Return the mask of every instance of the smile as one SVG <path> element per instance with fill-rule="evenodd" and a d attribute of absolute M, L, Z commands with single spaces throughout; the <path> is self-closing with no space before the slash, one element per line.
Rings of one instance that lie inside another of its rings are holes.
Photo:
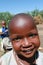
<path fill-rule="evenodd" d="M 34 48 L 30 49 L 21 51 L 26 54 L 31 54 L 34 50 Z"/>

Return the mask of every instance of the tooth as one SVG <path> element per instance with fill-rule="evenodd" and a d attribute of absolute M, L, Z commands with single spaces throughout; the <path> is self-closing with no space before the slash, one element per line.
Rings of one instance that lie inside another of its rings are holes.
<path fill-rule="evenodd" d="M 30 52 L 30 50 L 27 50 L 27 52 Z"/>

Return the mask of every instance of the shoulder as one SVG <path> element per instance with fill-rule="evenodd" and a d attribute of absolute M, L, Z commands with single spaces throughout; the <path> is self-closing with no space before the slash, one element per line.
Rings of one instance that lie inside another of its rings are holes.
<path fill-rule="evenodd" d="M 5 62 L 9 60 L 12 55 L 12 52 L 14 51 L 9 51 L 11 52 L 8 52 L 1 57 L 0 59 L 0 63 L 3 62 Z"/>
<path fill-rule="evenodd" d="M 15 58 L 15 56 L 13 54 L 13 50 L 9 52 L 4 55 L 0 58 L 0 65 L 17 65 Z"/>
<path fill-rule="evenodd" d="M 38 55 L 39 55 L 36 61 L 37 65 L 43 65 L 43 53 L 39 51 L 38 50 Z"/>
<path fill-rule="evenodd" d="M 43 52 L 40 52 L 39 50 L 39 56 L 43 56 Z"/>
<path fill-rule="evenodd" d="M 40 60 L 38 59 L 42 60 L 43 58 L 43 53 L 40 51 L 39 50 L 36 56 L 37 60 Z"/>
<path fill-rule="evenodd" d="M 42 61 L 43 57 L 43 53 L 39 51 L 39 59 L 41 59 Z"/>

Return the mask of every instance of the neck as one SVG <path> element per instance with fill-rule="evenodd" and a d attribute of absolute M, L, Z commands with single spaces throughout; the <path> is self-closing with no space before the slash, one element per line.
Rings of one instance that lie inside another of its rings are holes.
<path fill-rule="evenodd" d="M 34 62 L 38 57 L 38 52 L 36 50 L 36 53 L 32 56 L 34 57 L 27 58 L 21 55 L 18 55 L 18 59 L 19 58 L 26 61 L 30 63 Z"/>
<path fill-rule="evenodd" d="M 38 52 L 35 53 L 34 56 L 30 58 L 26 58 L 23 56 L 22 55 L 15 55 L 17 62 L 20 61 L 21 63 L 23 63 L 22 65 L 36 65 L 36 60 L 38 58 Z M 17 56 L 17 57 L 16 56 Z M 21 64 L 20 64 L 21 65 Z"/>

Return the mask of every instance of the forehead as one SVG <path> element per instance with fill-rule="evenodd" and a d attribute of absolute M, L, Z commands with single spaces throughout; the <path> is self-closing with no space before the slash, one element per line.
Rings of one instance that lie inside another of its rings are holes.
<path fill-rule="evenodd" d="M 36 30 L 36 27 L 34 23 L 34 19 L 33 21 L 32 17 L 28 16 L 17 16 L 19 17 L 15 17 L 14 20 L 13 18 L 9 26 L 9 30 L 11 34 L 23 34 L 27 33 L 31 30 L 35 28 Z"/>

